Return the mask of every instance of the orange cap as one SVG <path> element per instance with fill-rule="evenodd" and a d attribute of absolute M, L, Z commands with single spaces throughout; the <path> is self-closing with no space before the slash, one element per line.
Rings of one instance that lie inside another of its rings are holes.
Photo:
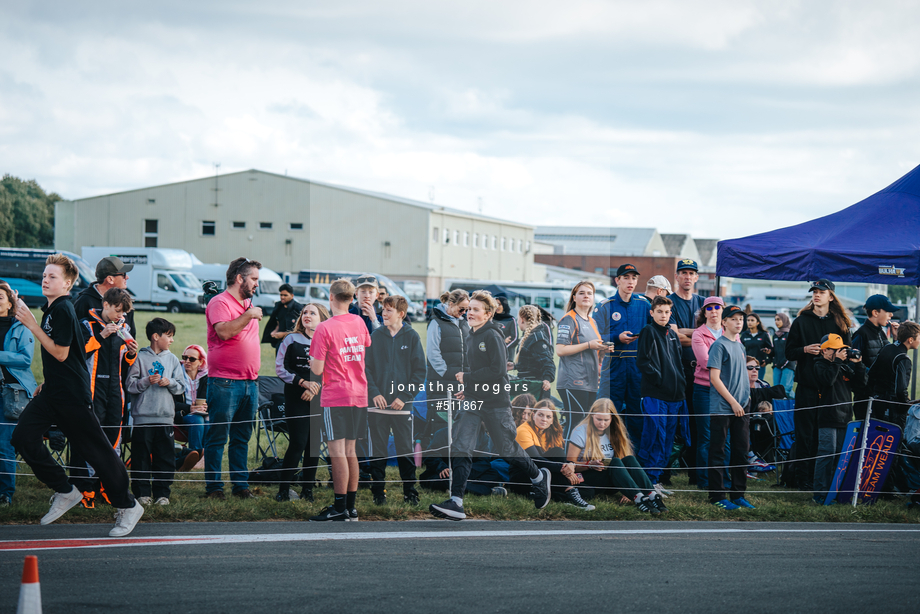
<path fill-rule="evenodd" d="M 22 580 L 22 584 L 28 584 L 39 583 L 38 565 L 37 556 L 30 555 L 25 557 Z"/>

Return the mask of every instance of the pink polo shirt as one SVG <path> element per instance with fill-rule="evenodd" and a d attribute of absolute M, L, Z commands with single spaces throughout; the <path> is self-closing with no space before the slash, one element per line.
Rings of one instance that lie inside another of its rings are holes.
<path fill-rule="evenodd" d="M 225 291 L 211 299 L 206 309 L 209 378 L 225 378 L 239 380 L 257 380 L 261 357 L 259 333 L 259 320 L 252 319 L 239 334 L 225 341 L 221 340 L 214 329 L 214 324 L 235 320 L 244 313 L 251 304 L 251 300 L 247 299 L 243 304 Z"/>

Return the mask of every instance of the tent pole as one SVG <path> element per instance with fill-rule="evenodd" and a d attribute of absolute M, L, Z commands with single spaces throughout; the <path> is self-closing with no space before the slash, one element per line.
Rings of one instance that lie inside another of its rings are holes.
<path fill-rule="evenodd" d="M 911 399 L 916 399 L 917 368 L 916 367 L 912 370 L 914 371 L 911 384 Z M 915 308 L 915 322 L 920 322 L 920 285 L 917 288 L 917 302 Z M 914 348 L 912 358 L 913 364 L 917 366 L 918 354 L 918 350 Z"/>
<path fill-rule="evenodd" d="M 721 277 L 718 275 L 716 275 L 715 280 L 715 292 L 713 296 L 720 297 L 721 295 Z M 920 287 L 918 287 L 918 296 L 920 296 Z"/>

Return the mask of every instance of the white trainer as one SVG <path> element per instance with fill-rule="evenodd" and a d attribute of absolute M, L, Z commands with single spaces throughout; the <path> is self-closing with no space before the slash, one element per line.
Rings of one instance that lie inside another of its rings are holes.
<path fill-rule="evenodd" d="M 51 506 L 49 511 L 40 521 L 40 525 L 47 525 L 57 520 L 72 508 L 79 504 L 83 500 L 83 495 L 76 487 L 72 487 L 72 490 L 68 493 L 55 493 L 51 498 Z"/>
<path fill-rule="evenodd" d="M 142 496 L 136 498 L 137 502 L 145 506 L 149 506 L 152 502 L 152 498 L 148 496 Z"/>
<path fill-rule="evenodd" d="M 116 522 L 115 526 L 109 533 L 109 537 L 124 537 L 131 533 L 134 529 L 137 523 L 144 514 L 144 509 L 139 503 L 135 503 L 134 507 L 125 509 L 118 509 L 116 515 Z"/>
<path fill-rule="evenodd" d="M 167 506 L 171 503 L 167 497 L 159 497 L 155 502 L 156 505 L 163 506 Z"/>

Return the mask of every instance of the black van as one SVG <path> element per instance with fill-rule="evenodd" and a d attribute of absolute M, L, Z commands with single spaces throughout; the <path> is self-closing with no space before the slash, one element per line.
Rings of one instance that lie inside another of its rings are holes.
<path fill-rule="evenodd" d="M 75 298 L 78 294 L 95 282 L 95 272 L 84 259 L 71 252 L 42 249 L 10 248 L 1 247 L 0 252 L 0 279 L 9 284 L 13 290 L 18 292 L 20 296 L 29 307 L 38 307 L 47 303 L 47 299 L 42 295 L 41 286 L 43 273 L 45 266 L 45 261 L 49 255 L 61 253 L 71 258 L 75 263 L 78 269 L 78 277 L 71 291 L 71 299 Z"/>

